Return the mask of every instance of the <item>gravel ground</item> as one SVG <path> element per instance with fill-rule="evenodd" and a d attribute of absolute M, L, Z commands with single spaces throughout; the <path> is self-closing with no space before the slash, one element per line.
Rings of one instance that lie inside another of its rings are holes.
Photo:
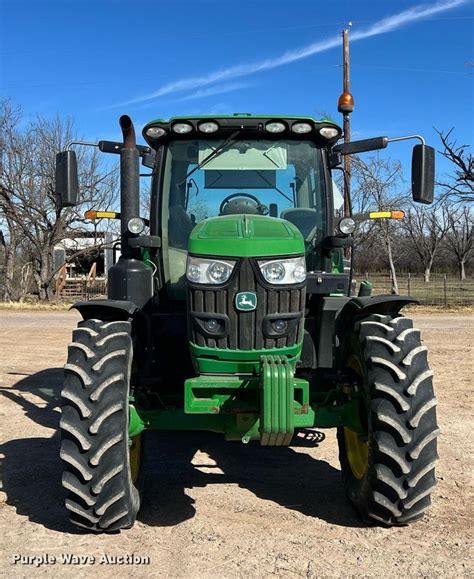
<path fill-rule="evenodd" d="M 38 575 L 59 576 L 206 577 L 304 577 L 360 575 L 392 577 L 403 576 L 448 577 L 473 576 L 473 565 L 471 549 L 473 521 L 472 478 L 472 417 L 473 315 L 415 315 L 415 323 L 421 328 L 435 377 L 440 427 L 438 481 L 431 510 L 424 519 L 407 527 L 388 529 L 362 526 L 345 499 L 338 466 L 335 432 L 315 433 L 313 439 L 298 438 L 292 448 L 268 448 L 224 442 L 219 436 L 205 433 L 153 434 L 147 470 L 148 484 L 140 519 L 132 529 L 113 535 L 87 535 L 71 527 L 67 521 L 60 482 L 59 439 L 57 432 L 59 417 L 58 403 L 67 343 L 79 316 L 73 312 L 0 312 L 0 424 L 3 491 L 0 495 L 0 515 L 2 555 L 0 573 L 8 577 Z M 135 556 L 135 563 L 126 558 Z"/>

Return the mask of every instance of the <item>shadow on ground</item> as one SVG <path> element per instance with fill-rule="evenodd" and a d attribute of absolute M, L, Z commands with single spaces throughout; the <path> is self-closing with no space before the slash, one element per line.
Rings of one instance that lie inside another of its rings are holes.
<path fill-rule="evenodd" d="M 214 484 L 235 484 L 247 489 L 260 498 L 274 502 L 289 509 L 339 525 L 352 527 L 361 525 L 345 498 L 340 472 L 328 463 L 288 447 L 273 448 L 260 446 L 256 443 L 226 442 L 221 435 L 204 432 L 147 433 L 145 442 L 146 458 L 144 466 L 145 488 L 139 520 L 150 526 L 171 526 L 193 517 L 196 512 L 193 499 L 186 493 L 186 489 Z M 27 516 L 29 520 L 53 530 L 72 533 L 83 533 L 68 523 L 66 511 L 63 506 L 64 495 L 61 483 L 61 462 L 59 458 L 58 409 L 62 379 L 62 369 L 52 368 L 24 378 L 11 389 L 1 392 L 20 405 L 29 419 L 55 431 L 51 438 L 27 438 L 29 421 L 25 421 L 25 438 L 9 441 L 0 448 L 4 456 L 3 471 L 3 489 L 7 496 L 7 504 L 14 506 L 18 514 Z M 309 437 L 295 439 L 295 446 L 317 446 L 324 443 L 324 434 L 312 431 Z M 191 462 L 197 450 L 206 452 L 215 464 L 194 466 Z M 42 398 L 41 404 L 36 404 L 23 396 L 29 393 Z M 225 474 L 213 474 L 212 469 L 219 469 Z M 208 466 L 206 473 L 199 469 L 203 466 Z"/>
<path fill-rule="evenodd" d="M 260 498 L 274 502 L 286 508 L 342 526 L 358 527 L 363 525 L 353 511 L 345 497 L 340 471 L 327 462 L 295 450 L 291 447 L 263 447 L 256 443 L 245 445 L 239 442 L 226 442 L 221 435 L 204 432 L 191 433 L 183 432 L 167 433 L 149 432 L 146 437 L 145 488 L 139 520 L 151 526 L 165 526 L 174 525 L 195 515 L 194 500 L 186 494 L 186 489 L 213 484 L 235 484 L 250 491 Z M 193 465 L 191 461 L 197 450 L 207 453 L 211 460 L 209 464 Z M 213 474 L 212 469 L 220 470 L 225 474 Z M 303 442 L 294 446 L 309 446 Z M 206 472 L 202 472 L 201 467 L 206 467 Z"/>
<path fill-rule="evenodd" d="M 11 376 L 25 376 L 11 387 L 0 387 L 0 394 L 11 400 L 21 406 L 26 416 L 31 420 L 47 428 L 57 430 L 60 417 L 59 409 L 60 405 L 60 394 L 64 377 L 64 373 L 63 368 L 49 368 L 33 374 L 20 374 L 11 372 L 6 375 Z M 30 394 L 42 399 L 40 403 L 33 402 L 28 399 Z"/>

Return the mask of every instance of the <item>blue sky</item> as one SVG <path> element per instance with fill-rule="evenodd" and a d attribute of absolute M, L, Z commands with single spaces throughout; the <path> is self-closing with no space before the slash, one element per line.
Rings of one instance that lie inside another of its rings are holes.
<path fill-rule="evenodd" d="M 432 144 L 439 145 L 432 127 L 447 129 L 454 125 L 458 142 L 473 142 L 473 45 L 474 5 L 472 0 L 444 0 L 420 2 L 401 0 L 341 0 L 337 2 L 310 0 L 157 0 L 153 1 L 103 0 L 1 0 L 0 91 L 22 106 L 26 115 L 68 115 L 74 118 L 78 131 L 86 138 L 119 139 L 117 116 L 128 112 L 139 127 L 153 118 L 187 114 L 217 114 L 245 112 L 318 116 L 325 112 L 340 122 L 336 103 L 341 90 L 341 29 L 352 20 L 351 37 L 352 90 L 357 106 L 352 118 L 353 135 L 362 138 L 383 134 L 391 136 L 421 132 Z M 391 145 L 390 156 L 407 161 L 410 145 Z"/>

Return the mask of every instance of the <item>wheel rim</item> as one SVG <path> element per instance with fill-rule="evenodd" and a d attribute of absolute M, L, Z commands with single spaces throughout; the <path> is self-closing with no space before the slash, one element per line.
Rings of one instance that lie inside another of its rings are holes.
<path fill-rule="evenodd" d="M 360 480 L 364 477 L 368 467 L 368 452 L 369 446 L 367 441 L 362 440 L 358 434 L 348 428 L 344 427 L 344 434 L 346 454 L 348 462 L 354 477 Z M 349 360 L 347 365 L 355 371 L 362 380 L 364 380 L 364 376 L 361 363 L 357 357 L 352 355 Z"/>
<path fill-rule="evenodd" d="M 353 475 L 358 479 L 362 479 L 367 469 L 368 463 L 368 443 L 360 440 L 359 435 L 353 431 L 345 427 L 344 428 L 344 434 L 346 450 L 346 455 Z"/>
<path fill-rule="evenodd" d="M 140 467 L 141 449 L 141 433 L 131 439 L 130 442 L 129 454 L 131 478 L 133 483 L 137 482 Z"/>

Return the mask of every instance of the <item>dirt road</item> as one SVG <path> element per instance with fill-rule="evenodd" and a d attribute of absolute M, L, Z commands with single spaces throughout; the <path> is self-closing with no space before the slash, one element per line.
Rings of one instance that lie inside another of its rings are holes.
<path fill-rule="evenodd" d="M 148 487 L 140 519 L 133 529 L 114 535 L 87 535 L 71 527 L 67 521 L 60 482 L 59 440 L 57 432 L 59 417 L 58 402 L 67 342 L 79 315 L 73 313 L 0 312 L 0 389 L 2 396 L 0 410 L 3 468 L 3 491 L 0 502 L 2 565 L 0 572 L 11 577 L 42 574 L 80 577 L 93 575 L 147 577 L 263 577 L 273 574 L 284 577 L 350 576 L 473 576 L 471 551 L 473 519 L 472 480 L 472 392 L 474 316 L 452 315 L 415 315 L 430 353 L 429 359 L 435 374 L 440 427 L 438 481 L 430 514 L 410 527 L 388 529 L 363 527 L 344 498 L 337 457 L 335 433 L 327 430 L 325 440 L 301 441 L 293 447 L 277 449 L 223 442 L 219 436 L 206 434 L 157 434 L 152 437 L 156 445 L 148 466 Z M 39 568 L 26 563 L 26 556 L 48 558 Z M 145 558 L 132 565 L 112 557 L 128 555 Z M 88 557 L 82 564 L 63 560 L 70 555 Z"/>

